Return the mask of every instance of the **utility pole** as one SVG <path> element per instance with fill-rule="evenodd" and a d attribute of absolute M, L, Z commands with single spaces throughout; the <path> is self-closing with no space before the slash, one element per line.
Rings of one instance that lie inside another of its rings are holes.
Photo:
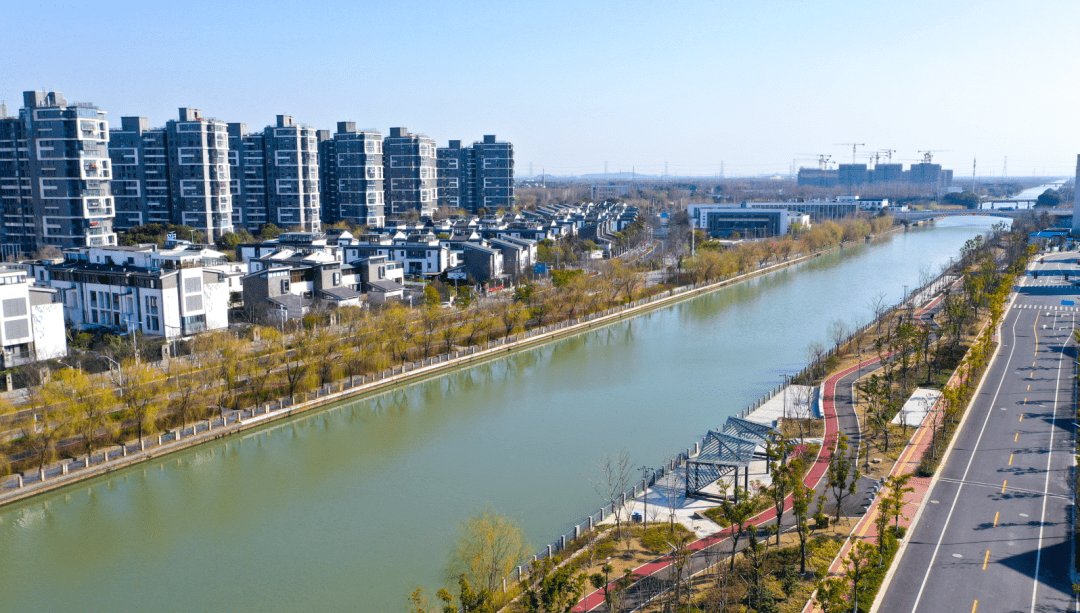
<path fill-rule="evenodd" d="M 973 158 L 973 170 L 971 187 L 971 191 L 974 195 L 975 191 L 975 182 L 976 164 L 977 158 Z"/>

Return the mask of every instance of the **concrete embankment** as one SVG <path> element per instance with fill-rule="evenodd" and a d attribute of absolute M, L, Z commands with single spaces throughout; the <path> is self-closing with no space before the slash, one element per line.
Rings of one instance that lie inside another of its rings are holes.
<path fill-rule="evenodd" d="M 573 321 L 544 327 L 468 349 L 396 367 L 377 377 L 366 376 L 328 385 L 291 402 L 280 401 L 238 412 L 227 412 L 225 416 L 201 422 L 180 432 L 176 431 L 96 452 L 92 458 L 69 459 L 47 466 L 45 470 L 6 478 L 0 484 L 0 505 L 8 504 L 145 461 L 206 443 L 333 403 L 380 393 L 457 369 L 500 358 L 511 352 L 533 347 L 609 324 L 810 260 L 839 247 L 796 258 L 715 283 L 684 287 Z"/>

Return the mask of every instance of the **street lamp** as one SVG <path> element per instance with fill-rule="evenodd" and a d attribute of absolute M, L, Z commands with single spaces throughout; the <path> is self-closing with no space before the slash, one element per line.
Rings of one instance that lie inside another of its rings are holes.
<path fill-rule="evenodd" d="M 647 510 L 648 490 L 649 486 L 648 479 L 649 473 L 651 469 L 647 466 L 641 466 L 638 470 L 642 471 L 643 479 L 643 499 L 644 503 L 643 522 L 643 530 L 647 530 L 647 517 L 648 513 Z"/>
<path fill-rule="evenodd" d="M 103 354 L 99 355 L 106 360 L 111 364 L 116 366 L 118 377 L 118 383 L 120 387 L 120 396 L 123 397 L 123 378 L 122 369 L 120 363 L 113 359 Z"/>

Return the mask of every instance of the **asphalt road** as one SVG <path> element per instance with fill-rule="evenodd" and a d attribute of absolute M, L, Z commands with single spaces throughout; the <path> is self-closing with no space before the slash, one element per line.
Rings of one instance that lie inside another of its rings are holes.
<path fill-rule="evenodd" d="M 1076 348 L 1070 337 L 1080 313 L 1069 301 L 1080 303 L 1080 291 L 1063 280 L 1066 271 L 1073 280 L 1080 272 L 1075 253 L 1047 255 L 1023 280 L 1001 326 L 1001 344 L 938 482 L 927 495 L 925 508 L 879 609 L 884 612 L 997 611 L 1080 611 L 1071 590 L 1070 569 L 1072 564 L 1070 532 L 1073 516 L 1070 482 L 1075 447 L 1073 381 Z"/>

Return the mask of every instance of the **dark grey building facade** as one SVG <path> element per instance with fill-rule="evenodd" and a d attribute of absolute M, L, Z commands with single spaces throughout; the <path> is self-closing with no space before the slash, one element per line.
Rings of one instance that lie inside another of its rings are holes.
<path fill-rule="evenodd" d="M 385 192 L 383 140 L 382 134 L 374 130 L 358 130 L 355 122 L 338 122 L 336 133 L 319 139 L 320 176 L 322 185 L 323 213 L 328 222 L 347 220 L 370 226 L 381 226 L 385 221 Z"/>
<path fill-rule="evenodd" d="M 112 168 L 108 153 L 108 125 L 103 111 L 88 103 L 68 103 L 59 92 L 24 92 L 24 106 L 17 117 L 6 117 L 6 110 L 0 114 L 0 202 L 4 215 L 0 243 L 4 255 L 27 253 L 44 246 L 66 247 L 101 246 L 117 243 L 112 227 L 115 209 L 111 192 Z"/>
<path fill-rule="evenodd" d="M 497 141 L 495 135 L 485 135 L 483 141 L 475 143 L 469 147 L 461 147 L 461 141 L 451 140 L 448 147 L 438 149 L 437 156 L 439 200 L 439 207 L 461 207 L 474 214 L 482 208 L 490 212 L 512 207 L 515 201 L 514 188 L 514 170 L 513 147 L 511 143 Z"/>
<path fill-rule="evenodd" d="M 169 173 L 166 133 L 164 129 L 150 129 L 148 119 L 140 117 L 121 117 L 121 128 L 110 130 L 109 152 L 113 170 L 112 191 L 116 209 L 114 227 L 120 230 L 151 223 L 171 223 L 171 209 L 168 177 Z"/>
<path fill-rule="evenodd" d="M 189 226 L 204 232 L 207 240 L 212 241 L 224 234 L 233 231 L 227 125 L 222 121 L 204 118 L 198 109 L 180 108 L 178 120 L 168 120 L 165 130 L 168 149 L 168 164 L 172 222 L 176 224 Z"/>
<path fill-rule="evenodd" d="M 437 150 L 434 140 L 424 135 L 409 133 L 405 127 L 393 127 L 383 143 L 384 180 L 385 202 L 389 215 L 398 216 L 414 211 L 422 217 L 431 217 L 438 203 L 437 172 Z"/>

